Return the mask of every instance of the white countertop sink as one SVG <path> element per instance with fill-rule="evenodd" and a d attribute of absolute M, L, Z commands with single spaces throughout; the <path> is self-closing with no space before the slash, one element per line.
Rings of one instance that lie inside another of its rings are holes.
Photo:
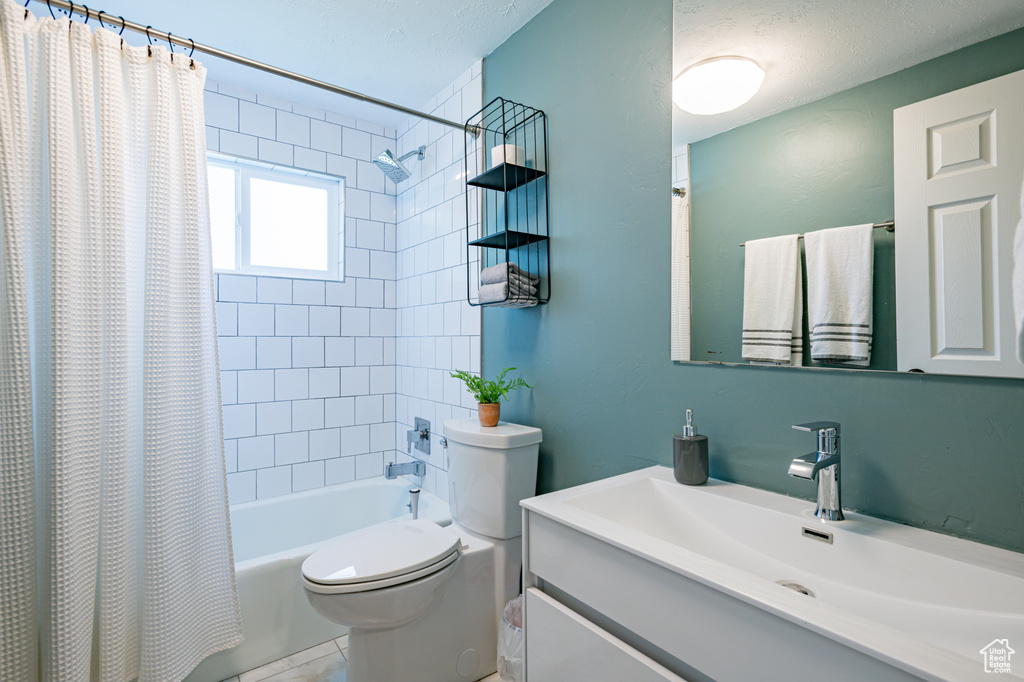
<path fill-rule="evenodd" d="M 740 485 L 712 480 L 705 486 L 689 487 L 676 483 L 669 468 L 654 467 L 523 501 L 526 508 L 849 646 L 928 680 L 984 679 L 982 648 L 1001 638 L 1022 652 L 1010 678 L 1024 678 L 1024 555 L 850 512 L 842 522 L 825 522 L 813 517 L 813 503 Z M 811 594 L 795 592 L 794 583 Z"/>

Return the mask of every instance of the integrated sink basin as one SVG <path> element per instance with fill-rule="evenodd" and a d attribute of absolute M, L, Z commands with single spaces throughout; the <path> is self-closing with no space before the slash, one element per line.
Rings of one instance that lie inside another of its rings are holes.
<path fill-rule="evenodd" d="M 790 653 L 780 653 L 795 637 L 765 632 L 764 650 L 805 658 L 817 674 L 829 668 L 814 669 L 814 650 L 840 645 L 905 675 L 899 679 L 958 680 L 987 679 L 984 647 L 1000 639 L 1022 651 L 1007 677 L 1024 678 L 1024 555 L 848 512 L 844 521 L 824 522 L 813 515 L 813 503 L 744 486 L 712 480 L 700 487 L 678 485 L 667 467 L 654 467 L 523 501 L 528 515 L 544 517 L 660 568 L 650 574 L 665 591 L 681 591 L 694 584 L 715 590 L 718 596 L 705 603 L 757 608 L 757 618 L 769 615 L 830 641 L 827 647 L 803 643 Z M 671 648 L 640 632 L 636 638 L 694 668 L 683 667 L 696 678 L 736 675 L 738 668 L 700 662 L 701 653 Z M 537 548 L 537 584 L 548 578 L 556 584 L 572 582 L 554 572 L 545 575 L 544 548 Z M 709 628 L 718 622 L 716 614 L 694 613 L 691 618 L 709 618 Z M 593 557 L 601 557 L 600 544 L 592 544 Z M 750 638 L 768 628 L 752 628 Z M 757 679 L 782 679 L 766 673 Z M 628 615 L 642 625 L 643 616 Z M 625 624 L 626 631 L 643 629 Z"/>

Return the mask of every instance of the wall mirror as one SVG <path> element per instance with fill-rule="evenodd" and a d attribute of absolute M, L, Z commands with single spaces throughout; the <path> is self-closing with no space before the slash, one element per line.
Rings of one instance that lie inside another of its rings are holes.
<path fill-rule="evenodd" d="M 690 297 L 689 361 L 741 363 L 741 347 L 744 252 L 740 244 L 747 240 L 864 223 L 879 223 L 894 218 L 893 109 L 975 82 L 980 67 L 970 61 L 941 73 L 903 71 L 1024 26 L 1024 6 L 1016 0 L 998 0 L 969 7 L 952 1 L 916 0 L 884 7 L 870 0 L 834 0 L 796 5 L 779 0 L 751 5 L 737 0 L 715 3 L 674 0 L 674 75 L 711 56 L 738 55 L 752 59 L 768 72 L 761 90 L 751 101 L 731 112 L 710 116 L 690 115 L 673 104 L 673 186 L 686 189 L 685 208 L 688 213 L 687 282 L 675 274 L 683 269 L 673 265 L 673 295 Z M 874 258 L 872 370 L 897 371 L 896 295 L 894 234 L 880 229 L 873 230 Z M 1013 57 L 1020 65 L 998 66 L 988 78 L 1024 67 L 1024 58 Z M 835 367 L 811 362 L 805 332 L 805 367 Z M 993 55 L 975 55 L 977 63 L 992 63 Z M 673 331 L 677 337 L 684 326 L 673 317 Z"/>

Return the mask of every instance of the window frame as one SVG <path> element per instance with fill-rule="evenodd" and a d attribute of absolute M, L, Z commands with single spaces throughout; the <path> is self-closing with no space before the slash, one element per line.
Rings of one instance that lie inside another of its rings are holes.
<path fill-rule="evenodd" d="M 207 165 L 233 170 L 235 175 L 235 268 L 230 270 L 215 267 L 215 272 L 226 274 L 252 275 L 337 281 L 344 281 L 344 214 L 345 178 L 281 165 L 261 163 L 253 160 L 211 152 L 207 152 Z M 250 192 L 251 182 L 253 178 L 258 179 L 326 190 L 328 195 L 327 237 L 328 265 L 327 270 L 317 270 L 251 264 L 251 236 L 250 223 L 251 209 Z"/>

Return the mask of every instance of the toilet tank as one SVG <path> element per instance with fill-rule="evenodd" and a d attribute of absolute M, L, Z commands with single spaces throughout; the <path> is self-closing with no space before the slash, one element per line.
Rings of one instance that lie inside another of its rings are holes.
<path fill-rule="evenodd" d="M 476 418 L 446 420 L 443 425 L 447 444 L 449 486 L 449 501 L 452 518 L 467 529 L 492 538 L 506 539 L 522 535 L 522 515 L 519 502 L 536 494 L 538 452 L 543 433 L 538 428 L 502 422 L 494 427 L 482 427 Z"/>

